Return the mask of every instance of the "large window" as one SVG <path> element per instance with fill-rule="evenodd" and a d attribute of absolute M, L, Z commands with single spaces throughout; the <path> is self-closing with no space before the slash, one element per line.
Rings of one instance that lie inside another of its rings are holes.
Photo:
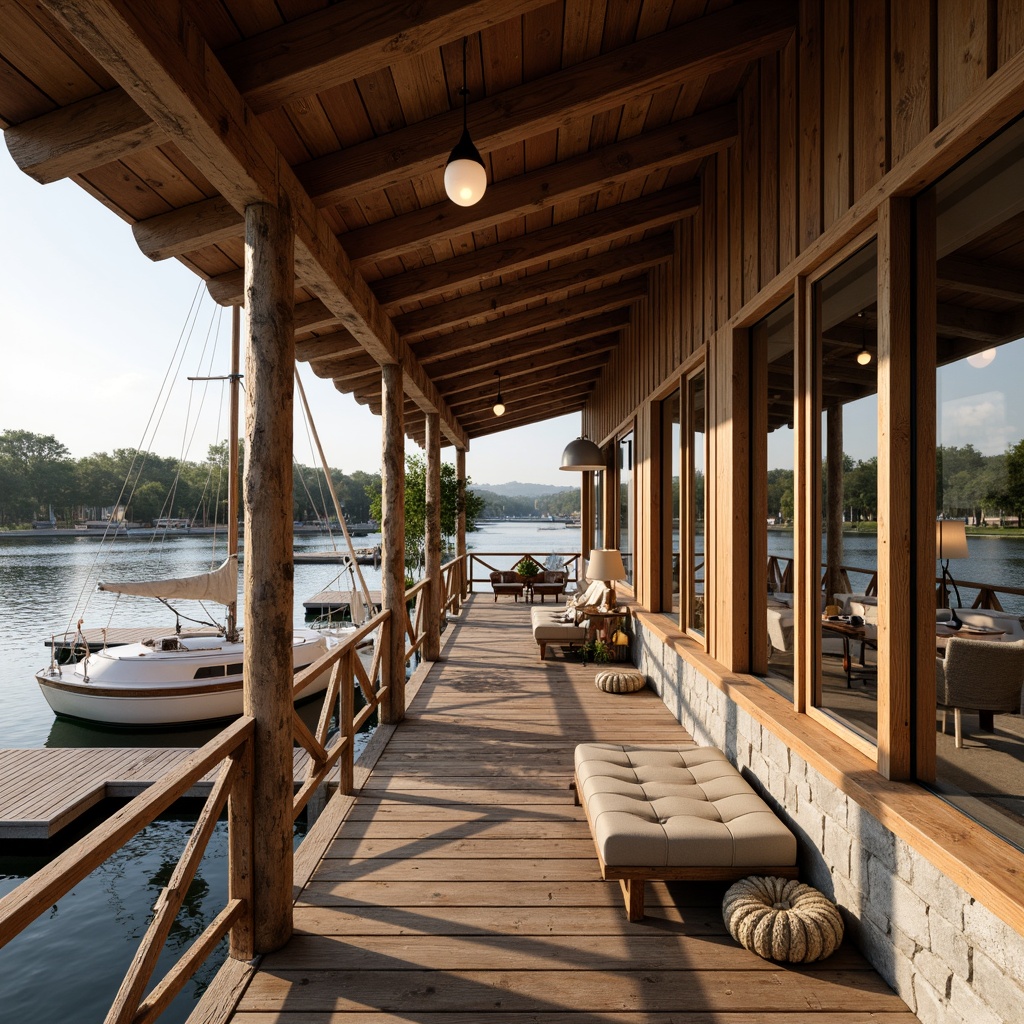
<path fill-rule="evenodd" d="M 810 703 L 873 743 L 877 736 L 877 685 L 878 609 L 875 585 L 878 557 L 877 475 L 878 456 L 877 351 L 877 244 L 872 240 L 820 279 L 814 287 L 814 339 L 813 354 L 815 405 L 820 426 L 820 475 L 818 484 L 821 530 L 816 532 L 820 578 L 820 607 L 807 609 L 809 615 L 821 615 L 820 648 Z"/>
<path fill-rule="evenodd" d="M 670 615 L 675 624 L 681 625 L 680 574 L 680 492 L 682 449 L 680 388 L 676 387 L 661 403 L 661 441 L 662 463 L 661 492 L 662 496 L 661 549 L 661 564 L 662 580 L 661 609 Z"/>
<path fill-rule="evenodd" d="M 935 786 L 943 796 L 984 825 L 1024 849 L 1024 722 L 1021 713 L 1024 648 L 1016 653 L 1007 642 L 1024 640 L 1024 528 L 1024 294 L 1024 122 L 1016 123 L 936 184 L 919 205 L 921 219 L 934 212 L 937 264 L 935 324 L 935 503 L 937 560 Z M 931 672 L 931 664 L 921 664 L 919 673 Z"/>
<path fill-rule="evenodd" d="M 626 582 L 630 585 L 634 584 L 635 495 L 633 475 L 634 455 L 634 435 L 632 430 L 618 439 L 616 462 L 618 477 L 619 506 L 618 513 L 619 548 L 626 571 Z"/>

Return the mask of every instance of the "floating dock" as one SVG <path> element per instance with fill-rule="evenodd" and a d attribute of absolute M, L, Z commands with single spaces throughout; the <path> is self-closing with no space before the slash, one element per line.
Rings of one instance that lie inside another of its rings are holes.
<path fill-rule="evenodd" d="M 39 748 L 0 750 L 0 840 L 23 839 L 48 839 L 104 800 L 110 798 L 129 799 L 139 794 L 195 752 L 193 748 Z M 188 792 L 185 797 L 207 797 L 219 770 L 219 765 Z M 309 755 L 303 748 L 295 748 L 293 762 L 297 789 L 304 774 Z"/>
<path fill-rule="evenodd" d="M 303 603 L 307 617 L 324 616 L 330 616 L 334 618 L 351 618 L 352 591 L 325 590 L 314 595 Z M 382 599 L 380 591 L 369 591 L 375 612 L 380 610 Z"/>

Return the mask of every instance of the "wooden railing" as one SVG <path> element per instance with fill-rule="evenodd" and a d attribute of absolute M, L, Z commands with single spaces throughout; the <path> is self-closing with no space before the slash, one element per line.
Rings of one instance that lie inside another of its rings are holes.
<path fill-rule="evenodd" d="M 977 591 L 976 595 L 970 607 L 979 610 L 1004 611 L 999 595 L 1007 596 L 1024 597 L 1024 589 L 1005 585 L 997 585 L 957 579 L 956 586 L 963 591 Z M 839 567 L 840 580 L 847 593 L 863 593 L 867 596 L 877 596 L 877 570 L 845 565 Z M 768 559 L 767 585 L 773 592 L 793 593 L 793 557 L 772 555 Z M 867 578 L 861 586 L 854 586 L 850 579 L 851 574 Z M 936 575 L 935 581 L 937 589 L 942 585 L 942 578 Z M 824 564 L 821 585 L 825 582 Z"/>
<path fill-rule="evenodd" d="M 0 947 L 5 945 L 221 764 L 221 769 L 172 876 L 158 898 L 154 915 L 106 1019 L 107 1024 L 144 1024 L 157 1019 L 228 934 L 232 957 L 243 961 L 253 958 L 251 830 L 259 826 L 253 800 L 253 717 L 242 717 L 63 853 L 0 900 Z M 390 694 L 382 672 L 382 659 L 394 621 L 386 609 L 334 645 L 323 658 L 296 674 L 293 685 L 296 694 L 323 672 L 330 671 L 316 727 L 311 730 L 296 710 L 293 714 L 293 740 L 310 754 L 304 774 L 292 802 L 296 818 L 337 768 L 337 785 L 342 794 L 353 791 L 356 736 Z M 229 822 L 229 886 L 225 906 L 158 984 L 144 996 L 166 941 L 221 814 L 227 805 Z M 432 588 L 426 579 L 407 591 L 404 619 L 407 663 L 422 648 L 424 612 Z M 441 607 L 447 613 L 458 613 L 466 594 L 466 557 L 457 558 L 442 567 Z M 375 642 L 368 666 L 361 656 L 372 636 Z M 362 692 L 363 706 L 355 712 L 355 687 Z"/>
<path fill-rule="evenodd" d="M 474 583 L 490 585 L 490 572 L 495 571 L 506 571 L 511 569 L 523 558 L 531 559 L 541 567 L 545 567 L 548 558 L 556 554 L 561 563 L 556 567 L 567 572 L 567 583 L 579 586 L 582 557 L 579 552 L 569 553 L 544 553 L 521 552 L 517 553 L 503 552 L 472 552 L 468 555 L 469 565 L 466 582 L 469 592 L 473 591 Z M 476 574 L 482 567 L 483 575 Z"/>
<path fill-rule="evenodd" d="M 150 924 L 106 1018 L 107 1024 L 143 1024 L 157 1019 L 226 935 L 231 934 L 232 955 L 251 959 L 252 914 L 250 847 L 249 837 L 253 819 L 252 794 L 252 742 L 254 719 L 243 716 L 96 828 L 0 900 L 0 947 L 8 942 L 186 794 L 199 781 L 220 764 L 220 772 L 194 826 L 187 845 L 158 901 Z M 142 998 L 216 825 L 217 819 L 230 799 L 229 884 L 226 905 L 146 997 Z"/>

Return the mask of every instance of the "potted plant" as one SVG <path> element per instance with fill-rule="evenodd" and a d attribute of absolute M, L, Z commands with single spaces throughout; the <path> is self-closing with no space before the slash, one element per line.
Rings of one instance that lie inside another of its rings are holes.
<path fill-rule="evenodd" d="M 541 569 L 537 562 L 528 556 L 524 556 L 512 569 L 519 574 L 518 575 L 526 581 L 530 580 L 541 572 Z"/>
<path fill-rule="evenodd" d="M 615 659 L 614 649 L 609 643 L 599 638 L 584 641 L 581 648 L 583 663 L 592 662 L 596 664 L 609 662 Z"/>

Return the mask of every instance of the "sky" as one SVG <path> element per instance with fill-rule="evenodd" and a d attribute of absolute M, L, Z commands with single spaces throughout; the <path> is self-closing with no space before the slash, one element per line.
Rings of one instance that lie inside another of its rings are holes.
<path fill-rule="evenodd" d="M 201 460 L 215 435 L 184 445 L 189 384 L 172 378 L 199 372 L 190 352 L 169 381 L 174 401 L 165 401 L 158 432 L 152 425 L 173 355 L 186 328 L 201 279 L 174 260 L 151 262 L 136 246 L 129 226 L 70 180 L 42 186 L 17 169 L 4 145 L 0 149 L 0 428 L 54 436 L 74 457 L 140 446 L 167 457 L 187 451 L 187 457 Z M 580 434 L 580 416 L 574 414 L 471 441 L 466 461 L 468 477 L 477 485 L 516 481 L 579 487 L 579 478 L 558 468 L 563 447 Z M 329 464 L 347 473 L 380 470 L 380 419 L 300 363 L 300 375 Z M 307 466 L 318 461 L 303 423 L 296 422 L 296 459 Z M 201 288 L 202 304 L 193 334 L 205 338 L 215 306 Z M 223 361 L 206 371 L 211 374 L 228 372 L 229 312 L 223 311 Z M 454 448 L 442 448 L 442 459 L 454 462 Z M 421 450 L 410 441 L 408 452 Z"/>

